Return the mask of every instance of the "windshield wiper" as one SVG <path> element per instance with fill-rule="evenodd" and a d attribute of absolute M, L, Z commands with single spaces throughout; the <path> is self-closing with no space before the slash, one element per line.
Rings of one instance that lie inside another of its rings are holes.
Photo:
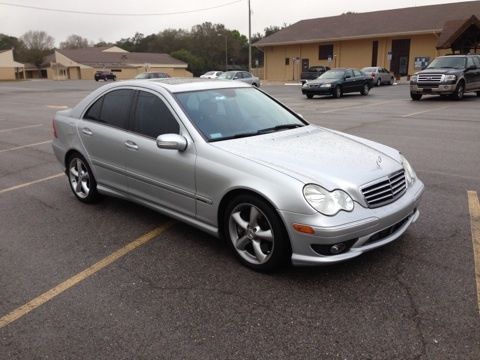
<path fill-rule="evenodd" d="M 241 133 L 229 136 L 227 136 L 219 138 L 214 138 L 209 140 L 209 142 L 213 142 L 226 140 L 240 138 L 254 136 L 260 134 L 257 132 L 248 132 L 244 133 Z"/>
<path fill-rule="evenodd" d="M 291 129 L 301 127 L 305 126 L 304 125 L 296 124 L 285 124 L 281 125 L 278 125 L 273 127 L 262 129 L 257 131 L 257 134 L 262 134 L 279 131 L 282 130 Z"/>

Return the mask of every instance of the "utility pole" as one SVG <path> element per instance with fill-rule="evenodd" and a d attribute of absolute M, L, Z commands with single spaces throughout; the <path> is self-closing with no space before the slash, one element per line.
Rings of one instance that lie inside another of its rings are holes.
<path fill-rule="evenodd" d="M 249 31 L 248 38 L 249 52 L 248 50 L 249 56 L 249 62 L 248 60 L 249 71 L 251 72 L 252 67 L 252 63 L 251 44 L 251 11 L 250 0 L 248 0 L 248 23 Z"/>

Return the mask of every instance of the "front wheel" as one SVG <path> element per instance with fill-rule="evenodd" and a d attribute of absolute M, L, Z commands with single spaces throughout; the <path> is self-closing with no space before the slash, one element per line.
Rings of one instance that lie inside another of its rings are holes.
<path fill-rule="evenodd" d="M 417 101 L 421 100 L 422 96 L 422 94 L 410 93 L 411 99 L 415 101 Z"/>
<path fill-rule="evenodd" d="M 336 86 L 334 89 L 333 93 L 333 97 L 335 98 L 339 98 L 343 96 L 342 90 L 340 86 Z"/>
<path fill-rule="evenodd" d="M 361 95 L 365 96 L 369 94 L 369 90 L 370 90 L 369 86 L 366 82 L 363 86 L 361 92 L 360 90 Z"/>
<path fill-rule="evenodd" d="M 394 79 L 395 78 L 391 77 L 389 83 L 389 85 L 393 85 L 394 83 Z"/>
<path fill-rule="evenodd" d="M 306 96 L 308 99 L 312 99 L 314 95 L 312 94 L 306 94 Z"/>
<path fill-rule="evenodd" d="M 76 153 L 69 157 L 67 163 L 68 167 L 67 169 L 70 188 L 78 200 L 85 203 L 93 203 L 99 201 L 100 195 L 97 190 L 97 184 L 92 172 L 86 160 L 80 154 Z"/>
<path fill-rule="evenodd" d="M 376 86 L 379 87 L 380 87 L 382 83 L 381 78 L 378 78 L 376 82 Z"/>
<path fill-rule="evenodd" d="M 462 100 L 464 96 L 465 88 L 465 86 L 462 80 L 457 86 L 455 91 L 452 95 L 452 98 L 456 100 Z"/>
<path fill-rule="evenodd" d="M 223 217 L 223 222 L 224 236 L 240 262 L 252 269 L 258 271 L 272 271 L 280 268 L 289 263 L 291 255 L 291 249 L 288 236 L 280 217 L 272 206 L 257 196 L 246 194 L 235 197 L 228 205 Z"/>

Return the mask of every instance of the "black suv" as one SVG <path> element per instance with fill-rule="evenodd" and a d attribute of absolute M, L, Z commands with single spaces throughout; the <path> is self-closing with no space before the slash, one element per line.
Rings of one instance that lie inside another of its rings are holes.
<path fill-rule="evenodd" d="M 414 74 L 410 80 L 410 92 L 412 100 L 420 100 L 424 94 L 428 94 L 446 96 L 448 95 L 457 100 L 462 99 L 465 92 L 475 92 L 480 96 L 480 55 L 449 55 L 438 57 L 435 59 L 423 70 Z"/>
<path fill-rule="evenodd" d="M 111 80 L 116 81 L 116 75 L 113 73 L 109 71 L 97 71 L 94 76 L 95 80 L 95 81 L 104 80 L 104 81 Z"/>

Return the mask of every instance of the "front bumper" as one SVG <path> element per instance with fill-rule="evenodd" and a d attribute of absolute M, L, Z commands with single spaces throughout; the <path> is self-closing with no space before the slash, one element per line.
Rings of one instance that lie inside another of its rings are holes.
<path fill-rule="evenodd" d="M 317 87 L 313 88 L 309 87 L 302 87 L 302 94 L 305 95 L 311 94 L 314 95 L 329 95 L 333 94 L 333 87 Z"/>
<path fill-rule="evenodd" d="M 438 94 L 436 95 L 445 94 L 451 94 L 455 92 L 456 88 L 456 84 L 446 84 L 426 85 L 412 84 L 411 83 L 410 88 L 411 93 L 416 94 Z"/>
<path fill-rule="evenodd" d="M 337 263 L 359 256 L 363 253 L 385 245 L 397 239 L 418 219 L 419 213 L 418 207 L 424 190 L 423 184 L 418 178 L 402 197 L 392 203 L 375 209 L 365 208 L 356 203 L 353 212 L 341 212 L 334 216 L 330 217 L 321 214 L 307 215 L 280 211 L 288 230 L 292 248 L 292 264 L 297 265 L 321 265 Z M 350 244 L 346 251 L 336 255 L 323 255 L 317 251 L 317 246 L 334 245 L 341 243 Z M 292 224 L 303 224 L 311 226 L 315 232 L 313 236 L 295 231 L 292 227 Z"/>

